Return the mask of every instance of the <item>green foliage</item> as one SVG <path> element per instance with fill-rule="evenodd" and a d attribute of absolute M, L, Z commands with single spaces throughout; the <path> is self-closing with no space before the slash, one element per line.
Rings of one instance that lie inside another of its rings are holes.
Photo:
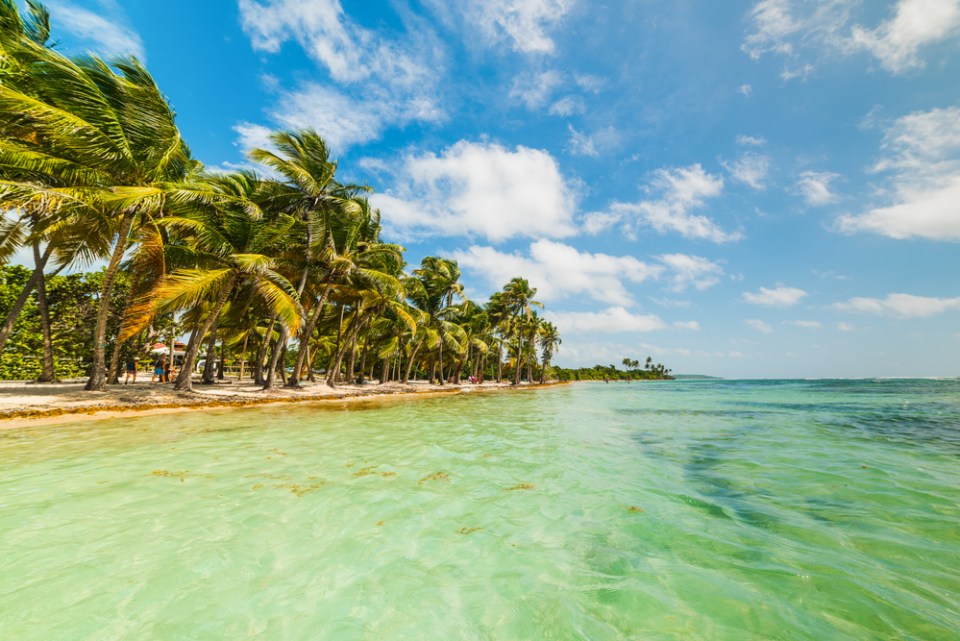
<path fill-rule="evenodd" d="M 56 376 L 61 379 L 84 376 L 88 373 L 93 346 L 93 328 L 96 320 L 98 297 L 103 280 L 103 271 L 55 276 L 47 279 L 46 288 L 51 324 L 51 334 Z M 21 312 L 0 361 L 0 380 L 30 380 L 40 375 L 43 344 L 36 292 L 34 290 Z M 0 268 L 0 316 L 5 317 L 31 274 L 30 270 L 20 266 L 12 265 Z M 114 310 L 108 322 L 108 352 L 112 350 L 121 319 L 120 311 Z M 116 287 L 119 301 L 124 299 L 129 285 L 128 274 L 120 273 Z"/>
<path fill-rule="evenodd" d="M 670 370 L 659 364 L 652 364 L 652 359 L 647 358 L 647 369 L 638 369 L 639 365 L 637 360 L 624 359 L 623 363 L 631 369 L 625 370 L 618 370 L 615 365 L 596 365 L 592 367 L 588 367 L 574 369 L 553 367 L 554 375 L 561 381 L 601 381 L 672 380 Z"/>

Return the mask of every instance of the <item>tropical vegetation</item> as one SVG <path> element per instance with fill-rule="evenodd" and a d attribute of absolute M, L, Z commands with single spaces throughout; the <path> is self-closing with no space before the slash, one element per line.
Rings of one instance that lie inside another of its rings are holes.
<path fill-rule="evenodd" d="M 153 343 L 186 340 L 175 388 L 190 391 L 200 362 L 203 385 L 231 375 L 250 376 L 266 389 L 281 383 L 293 387 L 322 375 L 327 385 L 374 378 L 382 382 L 422 377 L 441 385 L 465 379 L 543 382 L 552 376 L 550 361 L 561 343 L 557 328 L 540 316 L 535 287 L 516 277 L 484 303 L 466 299 L 457 262 L 430 255 L 409 269 L 402 247 L 381 238 L 381 214 L 369 204 L 370 187 L 342 182 L 324 139 L 313 130 L 274 132 L 270 148 L 250 151 L 250 159 L 265 170 L 227 172 L 207 169 L 193 157 L 175 122 L 174 111 L 146 68 L 133 57 L 105 61 L 96 55 L 68 56 L 49 46 L 49 14 L 39 2 L 28 0 L 23 14 L 14 0 L 0 0 L 0 212 L 0 265 L 21 249 L 33 252 L 33 269 L 6 264 L 0 274 L 0 377 L 47 380 L 84 375 L 91 391 L 117 381 L 124 361 L 147 357 Z M 84 273 L 83 268 L 99 262 L 104 268 Z"/>

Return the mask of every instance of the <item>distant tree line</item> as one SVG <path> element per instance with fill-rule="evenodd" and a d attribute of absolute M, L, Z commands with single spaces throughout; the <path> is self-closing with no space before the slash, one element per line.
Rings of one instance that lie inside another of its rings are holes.
<path fill-rule="evenodd" d="M 618 369 L 616 365 L 611 364 L 606 366 L 598 364 L 594 366 L 574 369 L 553 367 L 553 373 L 559 381 L 585 381 L 608 380 L 620 381 L 641 380 L 673 380 L 671 374 L 672 370 L 659 363 L 654 363 L 651 357 L 647 357 L 642 369 L 639 361 L 628 358 L 624 358 L 622 362 L 624 369 Z"/>

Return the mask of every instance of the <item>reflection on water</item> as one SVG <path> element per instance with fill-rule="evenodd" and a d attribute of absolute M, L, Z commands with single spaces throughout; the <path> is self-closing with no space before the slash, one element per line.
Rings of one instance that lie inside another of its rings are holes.
<path fill-rule="evenodd" d="M 960 385 L 955 381 L 702 381 L 624 385 L 583 384 L 533 393 L 434 399 L 331 411 L 301 405 L 178 414 L 0 433 L 0 614 L 0 639 L 494 639 L 960 639 L 960 507 Z"/>

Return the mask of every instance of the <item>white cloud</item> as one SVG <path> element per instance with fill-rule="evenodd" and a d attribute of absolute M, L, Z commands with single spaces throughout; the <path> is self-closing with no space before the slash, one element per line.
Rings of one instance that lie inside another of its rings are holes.
<path fill-rule="evenodd" d="M 836 195 L 830 191 L 830 183 L 840 176 L 837 173 L 806 171 L 801 173 L 797 184 L 797 188 L 807 204 L 814 206 L 821 206 L 835 203 L 838 199 Z"/>
<path fill-rule="evenodd" d="M 718 196 L 723 190 L 723 178 L 706 173 L 698 163 L 688 167 L 661 169 L 654 173 L 647 190 L 659 192 L 659 198 L 631 203 L 613 202 L 607 211 L 588 215 L 589 221 L 595 229 L 599 222 L 621 221 L 633 219 L 638 226 L 647 226 L 662 234 L 670 232 L 678 233 L 687 238 L 708 240 L 719 243 L 739 240 L 743 235 L 738 232 L 726 232 L 708 217 L 691 213 L 704 206 L 706 200 Z"/>
<path fill-rule="evenodd" d="M 684 330 L 691 331 L 700 331 L 701 328 L 699 322 L 695 321 L 678 321 L 671 324 L 673 328 Z"/>
<path fill-rule="evenodd" d="M 553 93 L 563 82 L 563 77 L 558 71 L 550 70 L 545 72 L 535 73 L 527 73 L 519 75 L 514 79 L 513 84 L 509 93 L 509 97 L 520 101 L 530 109 L 535 109 L 543 106 L 548 103 Z"/>
<path fill-rule="evenodd" d="M 434 45 L 434 33 L 420 24 L 416 34 L 393 39 L 355 24 L 345 15 L 339 0 L 239 0 L 241 23 L 255 50 L 276 54 L 286 41 L 295 41 L 334 81 L 322 83 L 304 81 L 294 90 L 278 91 L 276 103 L 267 113 L 274 125 L 286 128 L 310 127 L 318 130 L 337 151 L 342 152 L 346 147 L 378 139 L 386 128 L 416 122 L 437 122 L 447 116 L 439 104 L 439 70 L 443 67 L 441 48 Z"/>
<path fill-rule="evenodd" d="M 794 305 L 809 294 L 801 289 L 779 285 L 772 289 L 761 287 L 758 293 L 746 292 L 743 293 L 743 300 L 751 304 L 774 307 L 786 307 Z"/>
<path fill-rule="evenodd" d="M 482 277 L 491 288 L 498 289 L 519 273 L 538 289 L 537 300 L 552 301 L 573 296 L 584 297 L 611 304 L 631 304 L 633 299 L 626 287 L 626 283 L 641 283 L 658 277 L 664 271 L 661 266 L 647 264 L 631 256 L 614 256 L 598 253 L 582 252 L 571 246 L 547 240 L 538 240 L 530 245 L 528 254 L 501 252 L 492 247 L 472 246 L 467 251 L 454 251 L 453 256 L 465 269 Z"/>
<path fill-rule="evenodd" d="M 756 137 L 747 135 L 738 135 L 736 139 L 736 144 L 743 146 L 764 146 L 767 142 L 764 138 L 760 137 Z"/>
<path fill-rule="evenodd" d="M 659 261 L 668 267 L 670 271 L 667 279 L 670 283 L 670 290 L 677 292 L 682 292 L 691 287 L 699 291 L 703 291 L 719 283 L 724 271 L 720 265 L 705 258 L 681 254 L 668 254 L 656 257 Z"/>
<path fill-rule="evenodd" d="M 393 233 L 405 238 L 429 236 L 480 236 L 496 242 L 517 236 L 540 237 L 562 237 L 574 234 L 573 216 L 577 206 L 577 194 L 565 180 L 556 161 L 548 152 L 519 146 L 511 150 L 497 144 L 461 141 L 439 153 L 411 154 L 397 161 L 393 188 L 371 197 L 371 203 L 383 212 L 384 225 Z"/>
<path fill-rule="evenodd" d="M 738 93 L 748 98 L 752 96 L 753 90 L 751 84 L 742 84 L 738 89 Z"/>
<path fill-rule="evenodd" d="M 854 311 L 901 318 L 924 318 L 939 314 L 949 310 L 960 309 L 960 297 L 948 298 L 928 297 L 899 293 L 892 293 L 882 299 L 874 298 L 857 297 L 845 302 L 834 304 L 835 308 L 846 311 Z"/>
<path fill-rule="evenodd" d="M 806 329 L 819 330 L 823 328 L 823 324 L 817 321 L 801 320 L 795 320 L 791 321 L 784 321 L 784 324 L 802 328 Z"/>
<path fill-rule="evenodd" d="M 918 237 L 939 240 L 960 240 L 960 107 L 952 107 L 909 114 L 898 119 L 885 130 L 882 146 L 885 155 L 873 166 L 872 172 L 889 174 L 887 196 L 893 203 L 872 209 L 863 214 L 842 216 L 838 220 L 838 228 L 845 232 L 868 231 L 899 239 Z"/>
<path fill-rule="evenodd" d="M 765 186 L 763 181 L 766 177 L 769 170 L 770 160 L 767 156 L 751 153 L 747 153 L 742 156 L 740 160 L 732 163 L 721 163 L 734 180 L 747 185 L 756 190 L 763 190 Z"/>
<path fill-rule="evenodd" d="M 760 320 L 754 319 L 744 320 L 746 324 L 754 329 L 763 333 L 773 333 L 773 329 L 766 323 Z"/>
<path fill-rule="evenodd" d="M 852 331 L 855 329 L 853 325 L 845 322 L 839 322 L 836 326 L 839 331 L 848 332 Z"/>
<path fill-rule="evenodd" d="M 571 125 L 567 125 L 570 132 L 570 139 L 568 145 L 568 150 L 574 155 L 587 156 L 597 158 L 599 154 L 592 138 L 577 130 Z"/>
<path fill-rule="evenodd" d="M 945 40 L 957 32 L 960 21 L 960 4 L 955 0 L 899 0 L 895 16 L 872 31 L 857 25 L 852 29 L 852 47 L 865 49 L 875 56 L 884 68 L 893 73 L 900 73 L 923 65 L 918 53 L 923 46 Z"/>
<path fill-rule="evenodd" d="M 576 114 L 582 114 L 587 110 L 583 99 L 578 96 L 566 96 L 552 103 L 548 111 L 549 114 L 558 116 L 567 117 Z"/>
<path fill-rule="evenodd" d="M 920 51 L 923 47 L 939 42 L 948 41 L 960 26 L 960 4 L 955 0 L 897 0 L 894 16 L 873 29 L 854 23 L 851 13 L 861 5 L 857 0 L 825 0 L 817 3 L 804 0 L 760 0 L 750 12 L 751 31 L 746 37 L 741 49 L 755 59 L 771 53 L 785 56 L 794 61 L 806 50 L 811 50 L 819 59 L 865 51 L 876 57 L 883 68 L 895 74 L 922 66 Z M 809 62 L 784 68 L 781 78 L 808 77 L 814 68 Z"/>
<path fill-rule="evenodd" d="M 577 334 L 584 334 L 593 335 L 599 333 L 643 333 L 661 330 L 667 327 L 666 323 L 657 316 L 632 313 L 622 306 L 614 306 L 598 312 L 550 312 L 547 317 L 555 324 L 562 335 Z"/>
<path fill-rule="evenodd" d="M 465 22 L 478 28 L 490 45 L 496 44 L 505 39 L 510 42 L 513 50 L 524 53 L 554 53 L 555 44 L 548 34 L 549 29 L 563 18 L 574 5 L 575 0 L 466 0 L 462 6 Z"/>
<path fill-rule="evenodd" d="M 51 9 L 51 26 L 54 34 L 62 30 L 80 39 L 97 54 L 107 58 L 122 55 L 132 54 L 142 61 L 146 59 L 145 49 L 139 34 L 128 25 L 122 8 L 113 0 L 100 0 L 101 10 L 107 17 L 62 0 L 55 0 L 48 3 Z"/>
<path fill-rule="evenodd" d="M 581 89 L 594 93 L 599 93 L 606 84 L 606 80 L 599 76 L 588 74 L 577 73 L 573 75 L 576 83 Z"/>

